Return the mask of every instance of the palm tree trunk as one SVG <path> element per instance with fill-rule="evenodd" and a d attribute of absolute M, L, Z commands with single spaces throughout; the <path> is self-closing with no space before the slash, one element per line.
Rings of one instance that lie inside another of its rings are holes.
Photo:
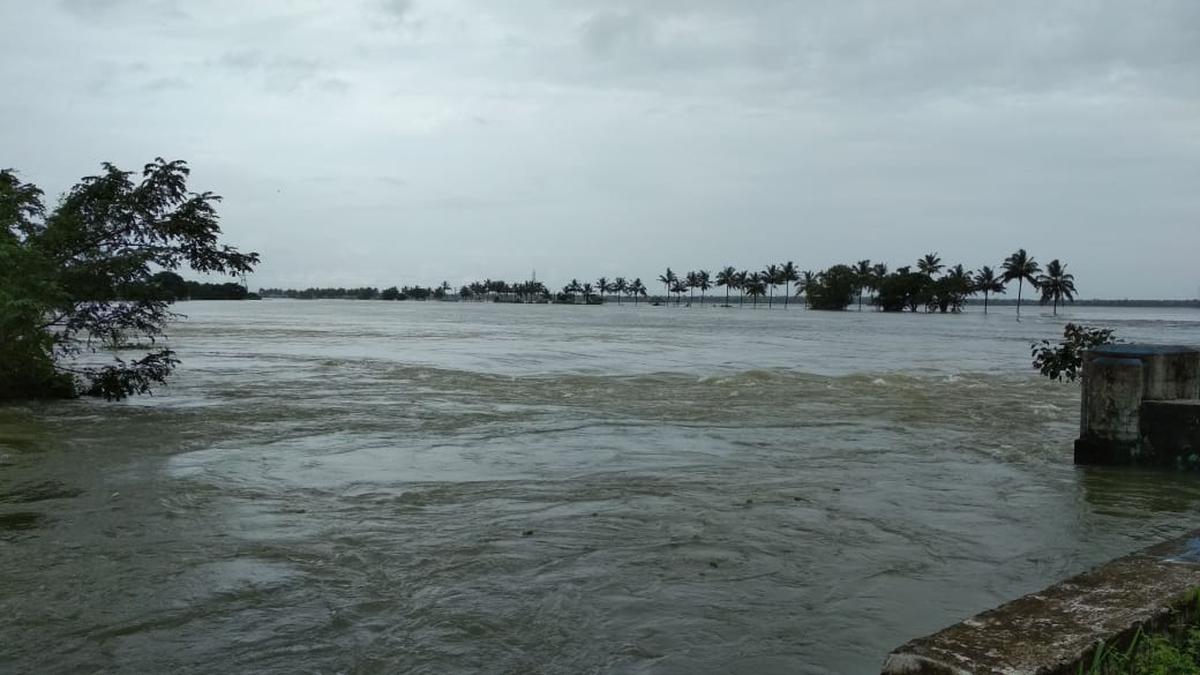
<path fill-rule="evenodd" d="M 773 303 L 773 293 L 774 287 L 772 284 L 770 287 L 768 304 L 768 308 L 770 309 Z"/>
<path fill-rule="evenodd" d="M 985 301 L 984 310 L 985 316 L 988 312 L 988 298 L 989 294 L 986 290 L 984 291 L 985 295 Z"/>
<path fill-rule="evenodd" d="M 1053 315 L 1057 317 L 1057 312 L 1058 296 L 1056 295 L 1054 296 L 1053 311 Z"/>
<path fill-rule="evenodd" d="M 744 305 L 744 298 L 745 294 L 743 290 L 739 290 L 739 309 L 743 307 Z"/>
<path fill-rule="evenodd" d="M 785 283 L 785 311 L 788 307 L 790 295 L 790 280 Z"/>
<path fill-rule="evenodd" d="M 727 284 L 726 289 L 726 294 L 725 299 L 726 297 L 725 305 L 728 306 L 729 304 L 729 288 Z"/>
<path fill-rule="evenodd" d="M 1020 317 L 1021 301 L 1023 285 L 1023 278 L 1019 278 L 1019 283 L 1018 302 L 1017 309 L 1017 321 L 1020 321 Z"/>
<path fill-rule="evenodd" d="M 863 295 L 861 288 L 859 294 L 858 311 L 860 312 L 862 311 L 862 307 Z"/>

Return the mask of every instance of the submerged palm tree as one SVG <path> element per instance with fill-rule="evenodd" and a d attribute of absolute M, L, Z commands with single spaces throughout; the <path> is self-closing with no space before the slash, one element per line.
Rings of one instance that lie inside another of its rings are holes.
<path fill-rule="evenodd" d="M 668 267 L 664 273 L 658 277 L 658 281 L 664 284 L 667 293 L 668 299 L 671 292 L 672 286 L 677 280 L 676 274 Z"/>
<path fill-rule="evenodd" d="M 611 288 L 616 295 L 619 306 L 621 303 L 622 296 L 628 289 L 628 283 L 624 277 L 617 276 L 613 282 Z"/>
<path fill-rule="evenodd" d="M 765 269 L 761 275 L 761 279 L 769 289 L 768 304 L 769 309 L 773 303 L 773 293 L 776 286 L 782 282 L 781 275 L 781 270 L 779 266 L 775 264 L 771 264 Z"/>
<path fill-rule="evenodd" d="M 744 284 L 745 291 L 753 298 L 753 308 L 757 307 L 758 298 L 766 293 L 767 282 L 763 273 L 757 272 L 749 274 Z"/>
<path fill-rule="evenodd" d="M 737 277 L 736 286 L 739 290 L 739 308 L 743 307 L 747 284 L 750 278 L 750 272 L 743 270 L 737 273 Z"/>
<path fill-rule="evenodd" d="M 809 307 L 808 296 L 808 291 L 816 282 L 816 275 L 811 271 L 806 270 L 801 273 L 801 277 L 797 287 L 796 295 L 801 295 L 802 293 L 805 297 L 805 306 Z"/>
<path fill-rule="evenodd" d="M 582 286 L 582 292 L 584 300 L 584 304 L 590 304 L 590 299 L 594 292 L 594 289 L 590 283 L 584 283 Z"/>
<path fill-rule="evenodd" d="M 685 277 L 685 282 L 687 286 L 689 294 L 689 306 L 694 302 L 694 289 L 699 288 L 699 280 L 698 273 L 694 271 L 689 271 Z"/>
<path fill-rule="evenodd" d="M 853 269 L 855 276 L 855 283 L 857 287 L 858 295 L 858 311 L 862 311 L 864 289 L 874 288 L 874 277 L 872 273 L 872 268 L 870 260 L 865 259 L 859 261 Z"/>
<path fill-rule="evenodd" d="M 635 278 L 629 285 L 629 290 L 635 301 L 635 305 L 638 304 L 638 300 L 639 296 L 644 297 L 647 295 L 647 290 L 640 278 Z"/>
<path fill-rule="evenodd" d="M 672 284 L 670 290 L 676 294 L 676 305 L 678 306 L 681 301 L 682 293 L 688 291 L 689 287 L 685 279 L 681 279 L 677 278 Z"/>
<path fill-rule="evenodd" d="M 718 272 L 716 276 L 716 285 L 725 288 L 725 306 L 729 306 L 729 294 L 731 289 L 737 286 L 737 271 L 731 266 L 727 266 Z"/>
<path fill-rule="evenodd" d="M 984 293 L 984 313 L 987 314 L 988 310 L 988 302 L 990 294 L 995 293 L 1004 294 L 1006 290 L 1003 280 L 995 275 L 995 272 L 988 266 L 983 266 L 974 276 L 973 280 L 975 291 Z"/>
<path fill-rule="evenodd" d="M 1004 271 L 1002 278 L 1005 283 L 1015 280 L 1019 282 L 1017 313 L 1017 318 L 1019 322 L 1022 297 L 1023 283 L 1027 280 L 1035 290 L 1038 286 L 1037 276 L 1041 270 L 1035 260 L 1026 253 L 1025 249 L 1022 248 L 1010 255 L 1002 264 Z"/>
<path fill-rule="evenodd" d="M 799 280 L 799 270 L 792 261 L 788 261 L 781 266 L 781 277 L 785 286 L 784 306 L 787 310 L 791 293 L 790 288 L 790 284 Z"/>
<path fill-rule="evenodd" d="M 596 291 L 602 301 L 604 298 L 605 294 L 612 290 L 612 286 L 606 277 L 601 277 L 597 280 L 596 287 Z"/>
<path fill-rule="evenodd" d="M 572 279 L 570 283 L 564 288 L 564 292 L 569 295 L 573 296 L 582 292 L 583 288 L 580 283 L 577 279 Z"/>
<path fill-rule="evenodd" d="M 704 305 L 706 291 L 713 287 L 712 286 L 710 272 L 706 270 L 700 270 L 697 274 L 697 283 L 696 287 L 700 289 L 701 293 L 701 306 Z"/>
<path fill-rule="evenodd" d="M 941 271 L 944 267 L 938 254 L 936 252 L 927 254 L 917 261 L 917 267 L 919 271 L 931 277 Z"/>
<path fill-rule="evenodd" d="M 883 263 L 877 263 L 872 266 L 870 276 L 873 293 L 873 303 L 878 306 L 879 291 L 882 285 L 884 280 L 888 275 L 888 266 Z"/>
<path fill-rule="evenodd" d="M 1038 284 L 1042 293 L 1041 304 L 1047 304 L 1053 301 L 1054 315 L 1057 315 L 1057 307 L 1060 302 L 1069 301 L 1073 302 L 1076 290 L 1073 275 L 1065 271 L 1066 265 L 1060 263 L 1059 259 L 1053 259 L 1047 266 L 1044 274 L 1038 277 Z"/>

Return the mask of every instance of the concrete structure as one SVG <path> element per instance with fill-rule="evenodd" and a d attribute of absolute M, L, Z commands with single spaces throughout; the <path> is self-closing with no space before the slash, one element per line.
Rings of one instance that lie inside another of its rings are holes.
<path fill-rule="evenodd" d="M 1200 350 L 1188 347 L 1127 344 L 1101 346 L 1084 353 L 1082 368 L 1083 383 L 1080 438 L 1075 442 L 1075 463 L 1080 464 L 1135 464 L 1173 466 L 1179 468 L 1200 468 Z"/>
<path fill-rule="evenodd" d="M 882 675 L 1076 675 L 1080 663 L 1089 663 L 1098 644 L 1125 646 L 1140 629 L 1151 631 L 1165 626 L 1175 616 L 1197 611 L 1196 593 L 1200 586 L 1200 529 L 1184 537 L 1137 552 L 991 610 L 929 636 L 913 640 L 890 653 L 883 666 Z"/>

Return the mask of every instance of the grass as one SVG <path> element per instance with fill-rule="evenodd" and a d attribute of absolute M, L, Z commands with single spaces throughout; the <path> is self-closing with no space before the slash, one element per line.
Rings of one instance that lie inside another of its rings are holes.
<path fill-rule="evenodd" d="M 1081 664 L 1078 671 L 1080 675 L 1200 675 L 1200 591 L 1192 602 L 1197 611 L 1183 613 L 1179 620 L 1160 633 L 1151 635 L 1139 630 L 1128 646 L 1122 649 L 1101 644 L 1097 649 L 1090 665 Z"/>

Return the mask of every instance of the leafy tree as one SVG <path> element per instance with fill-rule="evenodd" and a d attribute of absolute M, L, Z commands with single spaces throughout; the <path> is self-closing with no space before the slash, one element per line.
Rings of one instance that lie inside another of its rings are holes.
<path fill-rule="evenodd" d="M 934 281 L 931 286 L 931 293 L 928 306 L 931 312 L 934 307 L 942 313 L 949 311 L 957 313 L 961 311 L 968 297 L 974 293 L 974 285 L 971 279 L 970 272 L 966 271 L 960 263 L 942 277 Z"/>
<path fill-rule="evenodd" d="M 881 284 L 888 274 L 888 266 L 883 263 L 877 263 L 871 267 L 870 276 L 870 287 L 873 293 L 872 303 L 877 305 L 878 293 Z"/>
<path fill-rule="evenodd" d="M 1059 259 L 1054 259 L 1047 266 L 1044 274 L 1038 277 L 1038 286 L 1042 292 L 1041 304 L 1048 304 L 1053 302 L 1053 313 L 1057 316 L 1057 307 L 1060 302 L 1069 301 L 1073 302 L 1076 291 L 1073 275 L 1065 271 L 1067 265 L 1060 263 Z"/>
<path fill-rule="evenodd" d="M 1065 325 L 1063 340 L 1057 345 L 1053 345 L 1047 340 L 1031 344 L 1031 355 L 1033 359 L 1033 366 L 1049 379 L 1074 381 L 1079 375 L 1084 351 L 1099 346 L 1114 343 L 1113 329 L 1093 328 L 1072 323 Z"/>
<path fill-rule="evenodd" d="M 891 312 L 898 312 L 906 309 L 915 312 L 919 307 L 927 306 L 932 298 L 931 279 L 926 273 L 914 271 L 907 265 L 885 276 L 878 283 L 876 302 L 882 311 Z"/>
<path fill-rule="evenodd" d="M 1002 294 L 1006 292 L 1006 288 L 1002 279 L 998 278 L 990 266 L 983 266 L 974 276 L 973 281 L 976 292 L 982 292 L 984 295 L 984 313 L 986 314 L 988 310 L 988 302 L 990 294 L 994 293 L 998 293 Z"/>
<path fill-rule="evenodd" d="M 581 288 L 585 305 L 586 304 L 589 304 L 592 296 L 595 290 L 590 283 L 584 283 Z"/>
<path fill-rule="evenodd" d="M 1017 319 L 1019 322 L 1022 298 L 1023 282 L 1028 281 L 1035 290 L 1038 286 L 1038 281 L 1036 277 L 1040 272 L 1040 267 L 1032 257 L 1022 248 L 1010 255 L 1001 265 L 1004 270 L 1003 279 L 1005 283 L 1017 280 L 1019 284 L 1017 310 Z"/>
<path fill-rule="evenodd" d="M 817 275 L 815 279 L 806 289 L 806 294 L 811 308 L 819 310 L 844 310 L 852 301 L 857 288 L 857 276 L 853 268 L 847 265 L 840 264 L 831 267 Z"/>
<path fill-rule="evenodd" d="M 150 391 L 153 385 L 162 384 L 178 362 L 171 350 L 157 345 L 168 322 L 176 317 L 162 291 L 151 279 L 157 270 L 173 271 L 185 267 L 203 273 L 237 274 L 252 271 L 259 257 L 219 243 L 220 230 L 215 205 L 221 198 L 211 192 L 193 193 L 187 190 L 188 167 L 185 162 L 158 159 L 144 166 L 140 179 L 107 163 L 99 175 L 83 178 L 47 213 L 40 188 L 20 181 L 14 170 L 0 170 L 0 399 L 69 396 L 80 393 L 116 399 Z M 99 353 L 103 345 L 126 345 L 134 342 L 147 351 L 141 357 L 128 360 L 114 355 L 106 364 L 80 363 L 79 356 Z"/>
<path fill-rule="evenodd" d="M 729 307 L 729 295 L 731 288 L 737 287 L 737 271 L 731 266 L 727 266 L 718 272 L 716 276 L 716 286 L 725 288 L 725 305 Z"/>
<path fill-rule="evenodd" d="M 379 297 L 381 300 L 394 301 L 399 299 L 401 294 L 399 289 L 395 286 L 387 288 L 380 292 Z M 471 292 L 464 286 L 462 290 L 466 290 L 467 296 Z"/>

